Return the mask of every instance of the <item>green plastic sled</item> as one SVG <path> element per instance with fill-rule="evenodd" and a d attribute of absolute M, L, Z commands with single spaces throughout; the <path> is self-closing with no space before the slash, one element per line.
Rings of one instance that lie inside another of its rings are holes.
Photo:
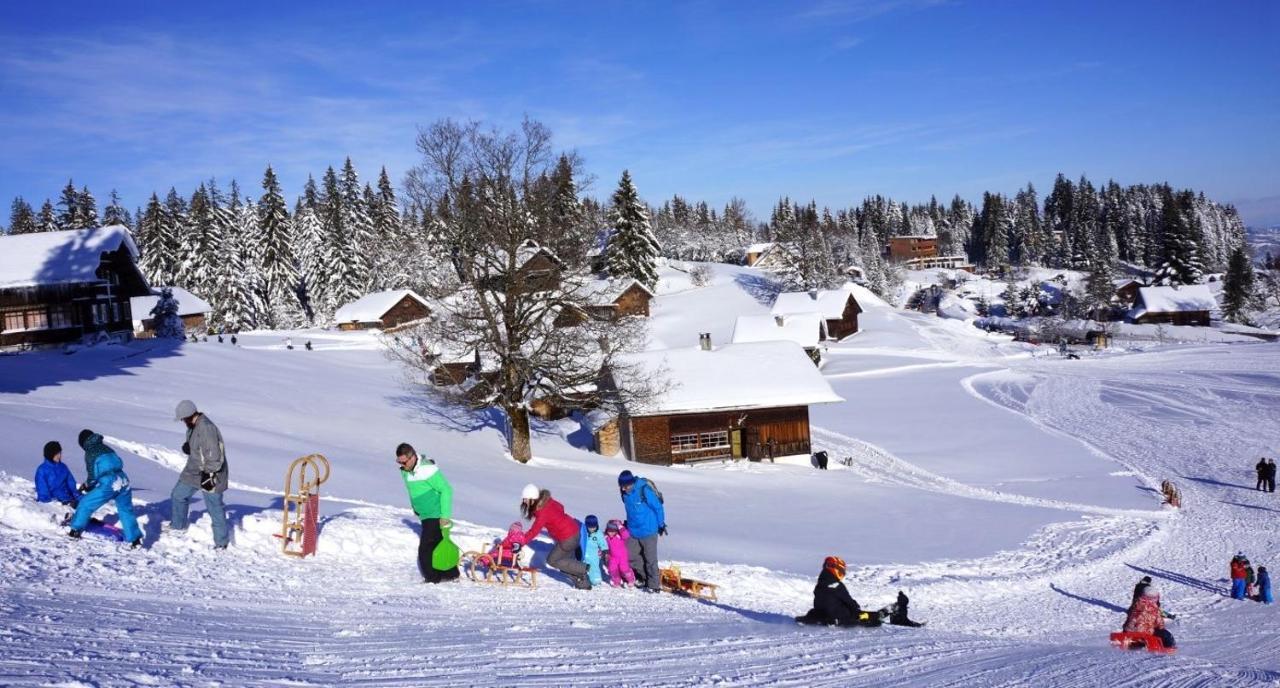
<path fill-rule="evenodd" d="M 461 552 L 459 548 L 450 538 L 451 526 L 442 528 L 443 539 L 435 548 L 432 554 L 432 567 L 439 571 L 446 571 L 457 568 L 461 557 Z"/>

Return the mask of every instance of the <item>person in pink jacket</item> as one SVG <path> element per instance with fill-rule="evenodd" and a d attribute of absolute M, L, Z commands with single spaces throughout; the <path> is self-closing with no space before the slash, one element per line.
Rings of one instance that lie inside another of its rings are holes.
<path fill-rule="evenodd" d="M 580 543 L 581 523 L 566 513 L 562 504 L 552 498 L 548 490 L 540 489 L 529 483 L 522 492 L 521 510 L 524 518 L 534 521 L 525 532 L 526 542 L 532 542 L 545 527 L 555 544 L 545 561 L 548 565 L 563 572 L 571 578 L 577 589 L 591 590 L 587 567 L 578 557 L 577 553 Z"/>
<path fill-rule="evenodd" d="M 611 586 L 618 587 L 624 583 L 630 586 L 635 586 L 635 575 L 629 563 L 629 555 L 626 542 L 630 535 L 620 520 L 615 519 L 609 521 L 606 528 L 605 536 L 608 547 L 608 558 L 607 565 Z"/>

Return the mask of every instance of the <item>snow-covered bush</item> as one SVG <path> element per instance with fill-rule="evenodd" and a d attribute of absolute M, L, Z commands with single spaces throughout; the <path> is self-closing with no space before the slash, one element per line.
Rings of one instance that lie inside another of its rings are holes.
<path fill-rule="evenodd" d="M 183 322 L 179 314 L 179 305 L 172 292 L 171 288 L 165 287 L 161 291 L 158 301 L 150 313 L 154 321 L 156 338 L 183 338 L 185 334 Z"/>

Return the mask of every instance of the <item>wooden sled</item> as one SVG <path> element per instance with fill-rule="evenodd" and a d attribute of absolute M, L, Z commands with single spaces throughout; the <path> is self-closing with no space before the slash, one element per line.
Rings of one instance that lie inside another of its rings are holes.
<path fill-rule="evenodd" d="M 1166 648 L 1160 638 L 1152 634 L 1129 632 L 1115 632 L 1110 634 L 1110 641 L 1112 645 L 1124 649 L 1136 649 L 1145 648 L 1149 653 L 1172 654 L 1176 652 L 1176 648 Z"/>
<path fill-rule="evenodd" d="M 469 579 L 476 582 L 532 588 L 536 588 L 538 569 L 530 566 L 512 566 L 492 565 L 488 563 L 488 554 L 481 552 L 469 551 L 462 554 L 460 564 L 463 574 Z"/>
<path fill-rule="evenodd" d="M 682 577 L 679 567 L 672 566 L 667 568 L 660 568 L 660 581 L 662 589 L 673 594 L 680 594 L 708 601 L 716 601 L 716 593 L 717 585 L 694 579 Z"/>

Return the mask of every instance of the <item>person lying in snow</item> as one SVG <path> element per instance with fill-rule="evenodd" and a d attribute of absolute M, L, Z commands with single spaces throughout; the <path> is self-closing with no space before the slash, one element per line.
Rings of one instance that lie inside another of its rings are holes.
<path fill-rule="evenodd" d="M 55 501 L 73 508 L 78 507 L 79 495 L 74 477 L 69 468 L 62 461 L 62 449 L 60 443 L 53 440 L 44 445 L 43 452 L 44 460 L 37 469 L 35 475 L 35 484 L 38 502 L 45 503 Z"/>
<path fill-rule="evenodd" d="M 857 625 L 861 609 L 858 604 L 851 596 L 842 581 L 846 572 L 846 566 L 843 559 L 835 555 L 826 557 L 814 589 L 814 597 L 813 608 L 797 621 L 804 623 L 848 626 Z"/>
<path fill-rule="evenodd" d="M 623 585 L 634 586 L 636 582 L 636 576 L 629 563 L 629 551 L 627 541 L 629 537 L 629 533 L 622 521 L 614 519 L 609 521 L 606 527 L 605 537 L 608 548 L 608 570 L 611 586 L 616 587 Z"/>
<path fill-rule="evenodd" d="M 94 512 L 109 501 L 114 501 L 125 541 L 131 543 L 132 548 L 140 548 L 143 538 L 132 507 L 132 493 L 128 476 L 123 470 L 123 462 L 115 452 L 105 445 L 101 435 L 85 428 L 79 435 L 78 442 L 84 450 L 87 470 L 86 483 L 78 489 L 87 494 L 80 501 L 70 524 L 69 536 L 78 540 L 89 523 Z"/>
<path fill-rule="evenodd" d="M 581 542 L 580 547 L 583 562 L 587 567 L 588 578 L 593 586 L 601 585 L 603 581 L 603 563 L 604 553 L 609 549 L 603 533 L 599 531 L 598 519 L 593 513 L 584 519 L 580 537 Z"/>
<path fill-rule="evenodd" d="M 1127 613 L 1123 631 L 1131 633 L 1142 633 L 1155 635 L 1160 638 L 1166 648 L 1174 648 L 1175 644 L 1172 634 L 1164 627 L 1164 616 L 1160 604 L 1159 590 L 1153 585 L 1148 585 Z"/>

